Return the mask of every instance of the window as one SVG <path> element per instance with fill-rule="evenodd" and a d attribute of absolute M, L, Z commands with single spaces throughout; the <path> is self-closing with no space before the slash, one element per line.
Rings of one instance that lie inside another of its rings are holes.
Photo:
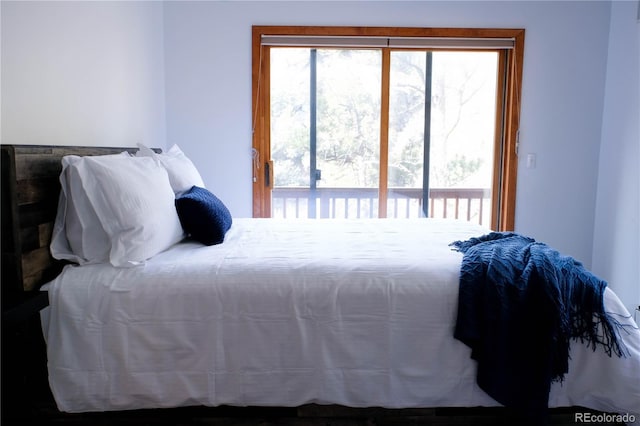
<path fill-rule="evenodd" d="M 417 216 L 466 218 L 499 230 L 512 230 L 515 206 L 516 150 L 519 115 L 519 98 L 524 30 L 321 27 L 253 27 L 254 217 L 408 217 Z"/>

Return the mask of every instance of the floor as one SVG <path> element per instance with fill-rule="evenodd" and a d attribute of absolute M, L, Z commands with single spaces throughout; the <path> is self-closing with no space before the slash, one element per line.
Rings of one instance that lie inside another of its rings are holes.
<path fill-rule="evenodd" d="M 371 426 L 460 425 L 478 426 L 509 425 L 542 426 L 543 422 L 522 422 L 501 408 L 403 409 L 399 410 L 375 408 L 350 408 L 338 406 L 321 406 L 312 404 L 294 408 L 236 407 L 197 407 L 100 413 L 67 414 L 58 412 L 53 403 L 39 403 L 15 412 L 8 416 L 3 415 L 2 425 L 44 425 L 141 426 L 145 425 L 180 426 L 194 425 L 211 426 Z M 574 426 L 581 423 L 576 420 L 576 413 L 594 412 L 578 408 L 552 409 L 545 425 L 554 426 Z M 621 423 L 608 423 L 589 423 L 595 425 L 625 425 Z"/>

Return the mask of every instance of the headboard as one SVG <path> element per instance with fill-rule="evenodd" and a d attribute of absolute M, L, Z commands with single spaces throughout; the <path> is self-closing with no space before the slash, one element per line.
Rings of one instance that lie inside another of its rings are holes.
<path fill-rule="evenodd" d="M 17 300 L 22 292 L 37 290 L 41 285 L 55 277 L 62 268 L 63 262 L 52 259 L 49 249 L 53 225 L 55 219 L 60 189 L 59 177 L 61 170 L 61 158 L 66 155 L 77 155 L 81 156 L 113 154 L 124 151 L 137 152 L 136 148 L 23 145 L 1 145 L 2 231 L 2 295 L 3 307 L 11 306 L 13 300 Z"/>

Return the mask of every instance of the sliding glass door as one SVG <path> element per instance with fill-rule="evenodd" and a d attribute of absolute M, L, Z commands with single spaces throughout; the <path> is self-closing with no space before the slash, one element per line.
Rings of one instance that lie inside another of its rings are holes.
<path fill-rule="evenodd" d="M 515 155 L 514 151 L 518 108 L 513 95 L 519 88 L 512 82 L 517 75 L 513 53 L 507 48 L 421 47 L 390 47 L 390 42 L 380 46 L 334 45 L 340 37 L 317 40 L 310 36 L 285 40 L 284 45 L 265 44 L 254 38 L 254 70 L 254 147 L 260 160 L 254 162 L 254 215 L 293 218 L 442 217 L 464 219 L 498 229 L 500 220 L 507 228 L 512 219 Z M 260 31 L 269 31 L 272 27 L 258 27 Z"/>

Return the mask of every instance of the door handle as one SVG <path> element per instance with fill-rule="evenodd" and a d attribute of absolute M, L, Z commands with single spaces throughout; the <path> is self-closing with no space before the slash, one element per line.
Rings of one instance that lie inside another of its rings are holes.
<path fill-rule="evenodd" d="M 272 171 L 273 165 L 272 161 L 269 161 L 265 163 L 265 183 L 266 187 L 271 187 L 272 185 Z"/>

